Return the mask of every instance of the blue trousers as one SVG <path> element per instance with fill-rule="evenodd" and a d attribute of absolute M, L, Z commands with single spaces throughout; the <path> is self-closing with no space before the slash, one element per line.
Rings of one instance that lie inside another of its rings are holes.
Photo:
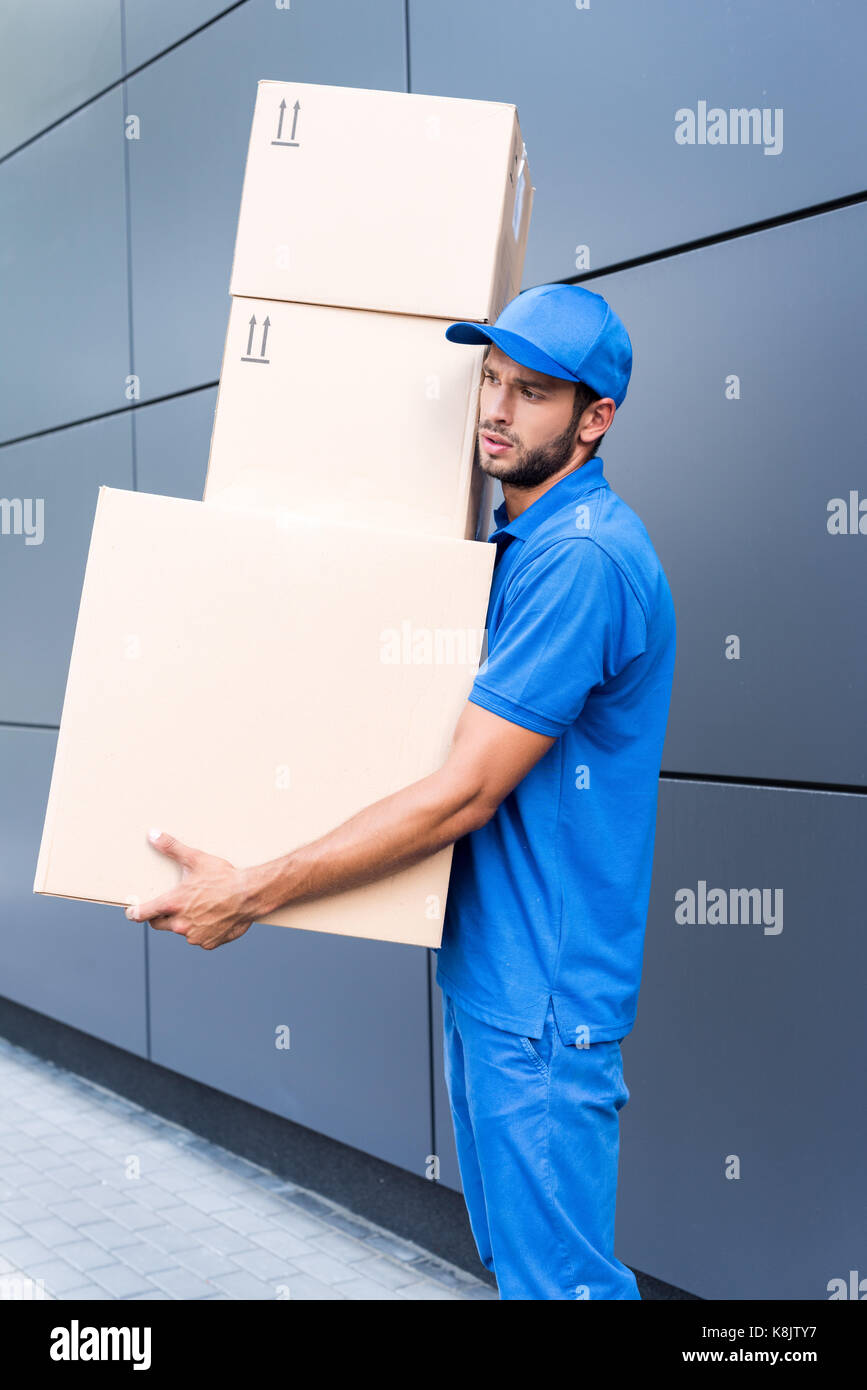
<path fill-rule="evenodd" d="M 482 1263 L 496 1276 L 501 1300 L 641 1300 L 634 1275 L 613 1253 L 619 1141 L 619 1112 L 630 1096 L 624 1081 L 619 1041 L 598 1042 L 582 1049 L 562 1042 L 556 1029 L 551 1001 L 541 1038 L 524 1037 L 492 1026 L 465 1012 L 452 996 L 443 992 L 444 1062 L 463 1189 L 473 1235 Z"/>

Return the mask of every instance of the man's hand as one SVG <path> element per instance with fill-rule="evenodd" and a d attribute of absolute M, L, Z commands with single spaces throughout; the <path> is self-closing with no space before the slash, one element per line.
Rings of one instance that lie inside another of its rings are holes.
<path fill-rule="evenodd" d="M 236 939 L 245 933 L 255 918 L 246 913 L 245 874 L 226 860 L 187 846 L 168 834 L 151 830 L 148 839 L 154 847 L 180 864 L 183 871 L 182 882 L 156 898 L 126 909 L 126 916 L 133 921 L 149 921 L 156 930 L 168 930 L 185 936 L 188 943 L 209 950 Z"/>

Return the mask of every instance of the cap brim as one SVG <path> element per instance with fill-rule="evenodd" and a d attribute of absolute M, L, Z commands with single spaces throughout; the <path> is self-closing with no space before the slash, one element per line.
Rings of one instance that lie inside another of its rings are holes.
<path fill-rule="evenodd" d="M 547 375 L 574 382 L 580 379 L 551 358 L 532 343 L 518 334 L 493 326 L 487 326 L 467 321 L 460 321 L 449 326 L 445 331 L 446 338 L 455 342 L 478 345 L 491 341 L 504 353 L 522 366 Z"/>

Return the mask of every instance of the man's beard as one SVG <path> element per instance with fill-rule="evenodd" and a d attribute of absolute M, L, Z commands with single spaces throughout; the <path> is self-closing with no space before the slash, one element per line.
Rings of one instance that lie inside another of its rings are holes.
<path fill-rule="evenodd" d="M 480 467 L 487 474 L 508 485 L 520 488 L 533 488 L 564 469 L 575 452 L 577 421 L 573 418 L 561 434 L 547 444 L 531 449 L 525 449 L 511 439 L 516 457 L 510 464 L 496 457 L 483 454 L 477 434 L 476 455 Z M 500 429 L 490 431 L 509 439 Z"/>

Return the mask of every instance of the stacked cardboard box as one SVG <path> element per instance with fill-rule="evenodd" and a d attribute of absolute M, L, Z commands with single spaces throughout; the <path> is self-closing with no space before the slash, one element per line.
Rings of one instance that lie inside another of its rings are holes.
<path fill-rule="evenodd" d="M 286 505 L 312 515 L 407 527 L 417 532 L 475 538 L 484 480 L 475 464 L 475 432 L 483 348 L 459 347 L 445 340 L 445 327 L 456 318 L 490 322 L 519 290 L 534 193 L 516 112 L 512 105 L 422 95 L 264 81 L 260 82 L 246 167 L 230 289 L 233 299 L 221 374 L 204 499 L 241 504 Z"/>
<path fill-rule="evenodd" d="M 447 343 L 444 329 L 455 317 L 491 321 L 519 287 L 533 193 L 514 107 L 499 104 L 268 81 L 258 87 L 230 287 L 232 298 L 203 503 L 100 488 L 34 891 L 121 904 L 148 898 L 174 884 L 179 870 L 145 841 L 151 824 L 237 864 L 260 863 L 316 838 L 370 803 L 441 767 L 481 653 L 494 549 L 475 540 L 482 489 L 474 461 L 481 350 Z M 451 858 L 450 846 L 415 866 L 360 889 L 276 911 L 266 922 L 423 945 L 439 946 Z"/>

